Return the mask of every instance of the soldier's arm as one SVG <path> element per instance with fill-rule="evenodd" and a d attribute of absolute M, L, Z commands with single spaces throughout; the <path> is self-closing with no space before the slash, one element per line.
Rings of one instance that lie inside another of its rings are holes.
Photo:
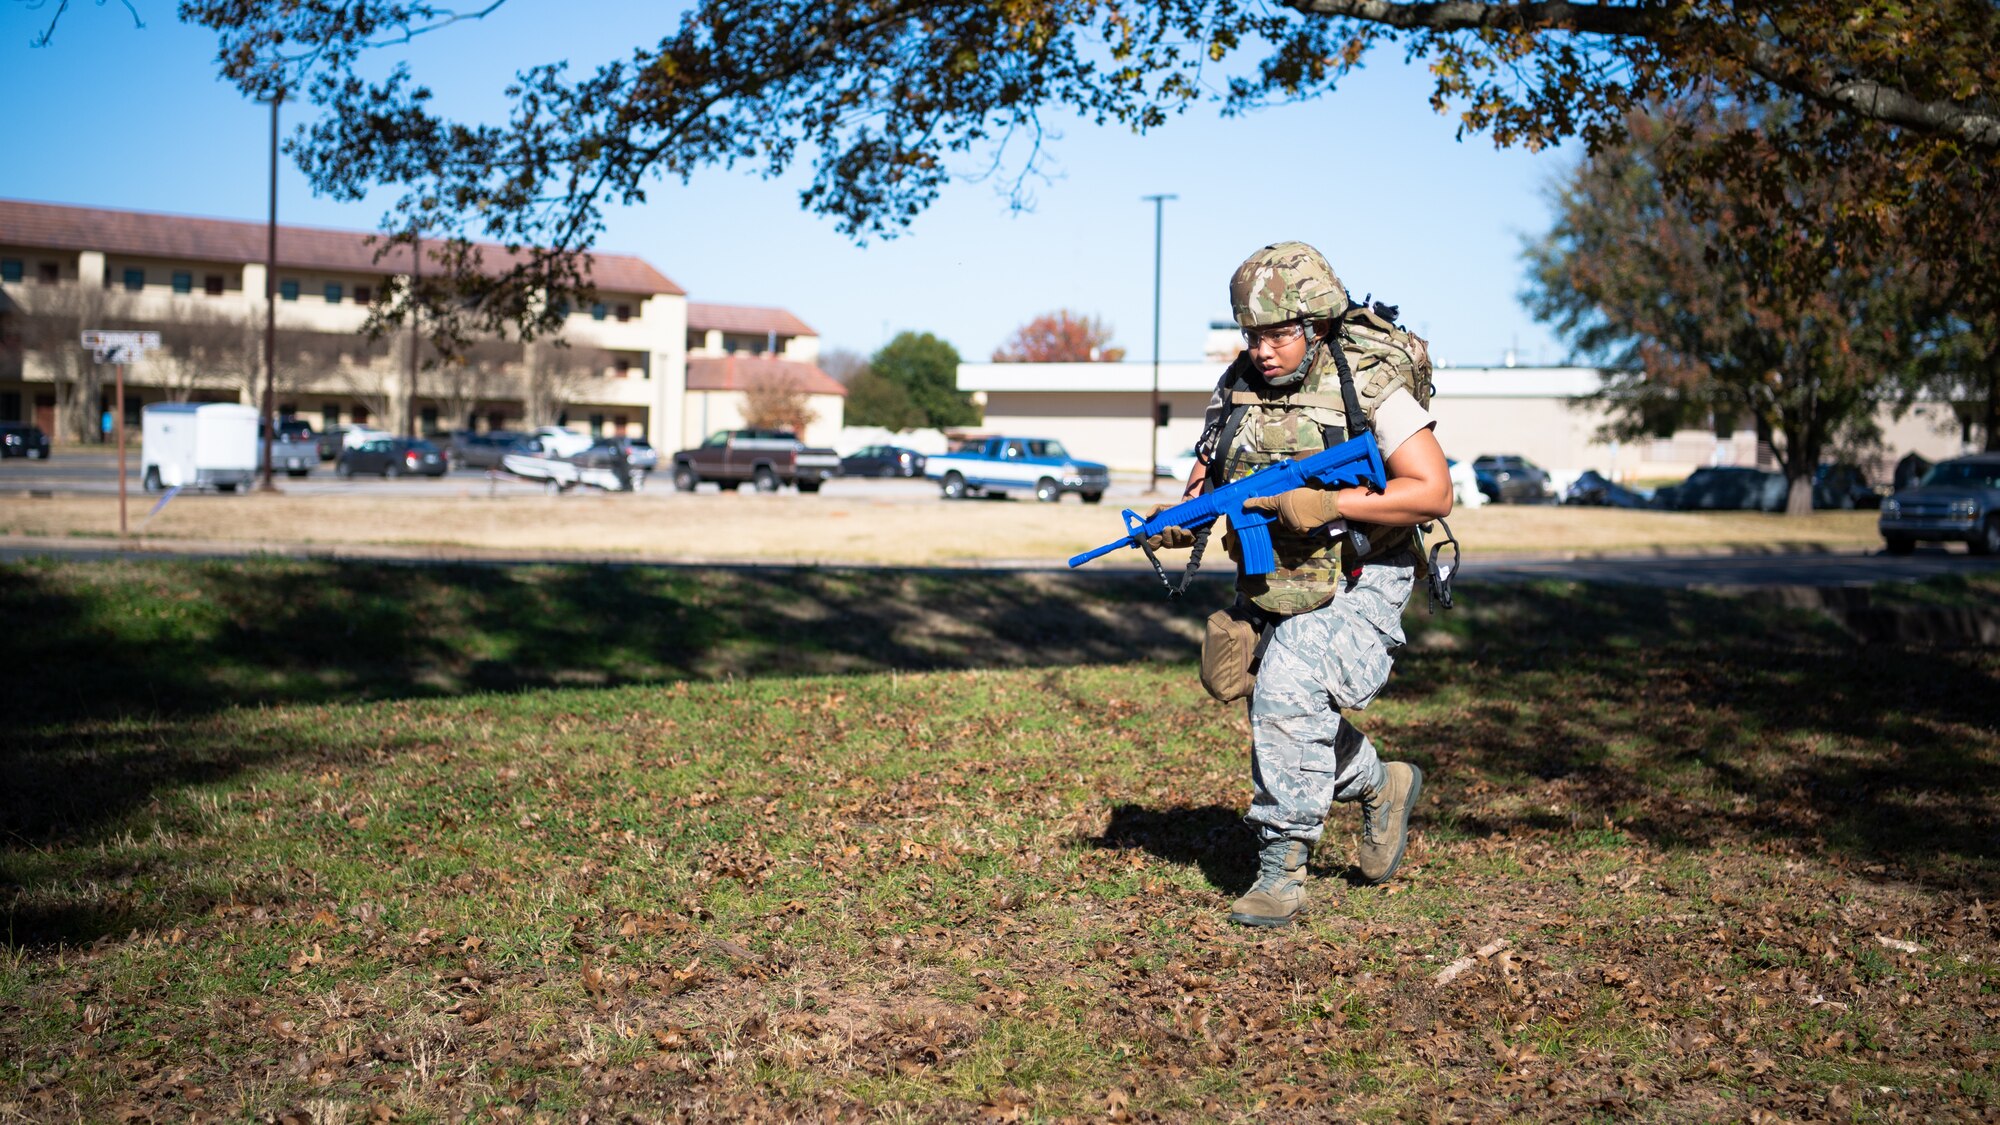
<path fill-rule="evenodd" d="M 1410 526 L 1449 515 L 1453 506 L 1453 492 L 1447 461 L 1432 431 L 1426 427 L 1400 443 L 1385 461 L 1388 478 L 1384 491 L 1376 494 L 1363 489 L 1344 489 L 1338 493 L 1339 515 L 1344 518 L 1393 526 Z"/>

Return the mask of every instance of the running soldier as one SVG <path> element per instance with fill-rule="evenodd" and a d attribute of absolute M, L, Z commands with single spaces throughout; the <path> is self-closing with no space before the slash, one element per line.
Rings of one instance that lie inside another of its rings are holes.
<path fill-rule="evenodd" d="M 1345 716 L 1366 707 L 1386 685 L 1394 650 L 1406 642 L 1400 616 L 1425 565 L 1416 526 L 1449 514 L 1454 493 L 1428 410 L 1431 368 L 1423 341 L 1395 326 L 1394 308 L 1354 304 L 1322 254 L 1302 242 L 1266 246 L 1248 258 L 1230 279 L 1231 305 L 1247 347 L 1225 374 L 1208 407 L 1204 437 L 1185 496 L 1199 495 L 1209 477 L 1227 484 L 1283 458 L 1312 454 L 1366 428 L 1376 434 L 1388 474 L 1385 490 L 1300 488 L 1246 504 L 1271 513 L 1276 570 L 1262 577 L 1239 574 L 1237 607 L 1259 630 L 1250 697 L 1253 799 L 1246 819 L 1260 837 L 1259 878 L 1232 907 L 1230 921 L 1253 926 L 1288 925 L 1306 905 L 1306 864 L 1333 803 L 1361 805 L 1357 866 L 1367 883 L 1386 882 L 1402 861 L 1410 815 L 1424 780 L 1416 765 L 1380 759 L 1376 745 Z M 1195 534 L 1170 527 L 1156 546 L 1192 547 Z M 1350 402 L 1363 417 L 1348 418 Z"/>

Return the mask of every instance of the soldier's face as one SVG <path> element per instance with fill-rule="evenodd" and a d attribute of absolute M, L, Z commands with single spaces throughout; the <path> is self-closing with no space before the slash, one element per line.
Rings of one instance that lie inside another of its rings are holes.
<path fill-rule="evenodd" d="M 1305 357 L 1309 342 L 1310 330 L 1293 334 L 1279 333 L 1266 333 L 1258 335 L 1248 343 L 1248 353 L 1264 378 L 1285 377 L 1296 370 Z"/>

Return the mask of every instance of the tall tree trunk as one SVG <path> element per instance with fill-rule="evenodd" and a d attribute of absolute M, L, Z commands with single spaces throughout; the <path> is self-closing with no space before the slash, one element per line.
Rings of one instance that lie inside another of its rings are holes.
<path fill-rule="evenodd" d="M 1805 471 L 1802 476 L 1797 468 L 1787 470 L 1786 475 L 1788 490 L 1785 513 L 1788 517 L 1808 515 L 1813 511 L 1813 475 L 1811 471 Z"/>

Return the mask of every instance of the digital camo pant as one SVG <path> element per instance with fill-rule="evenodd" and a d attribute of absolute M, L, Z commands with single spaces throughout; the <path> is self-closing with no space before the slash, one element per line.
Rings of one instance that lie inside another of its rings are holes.
<path fill-rule="evenodd" d="M 1253 748 L 1253 801 L 1246 819 L 1266 842 L 1280 837 L 1316 843 L 1332 803 L 1356 800 L 1381 783 L 1382 767 L 1373 743 L 1342 714 L 1364 708 L 1380 693 L 1390 675 L 1393 651 L 1406 641 L 1400 618 L 1414 587 L 1414 556 L 1406 555 L 1364 568 L 1360 579 L 1325 607 L 1282 620 L 1266 649 L 1249 703 Z"/>

